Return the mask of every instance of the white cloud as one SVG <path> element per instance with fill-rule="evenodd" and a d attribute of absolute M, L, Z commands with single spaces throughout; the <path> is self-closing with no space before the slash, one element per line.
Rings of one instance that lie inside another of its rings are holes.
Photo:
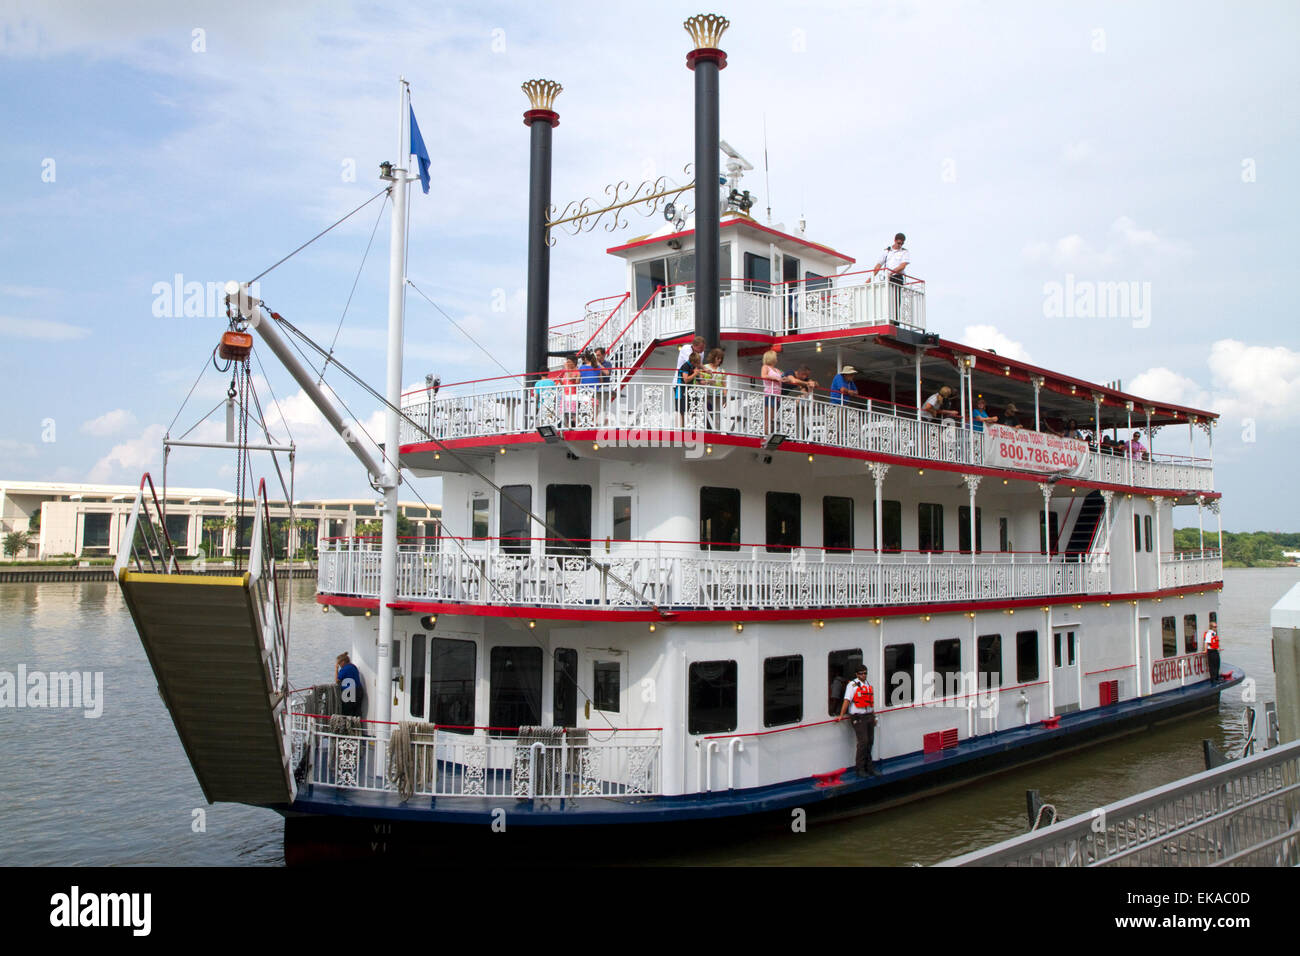
<path fill-rule="evenodd" d="M 999 355 L 1021 361 L 1030 361 L 1030 356 L 1022 344 L 1009 338 L 992 325 L 975 325 L 966 327 L 962 333 L 961 342 L 972 347 L 995 352 Z"/>
<path fill-rule="evenodd" d="M 32 444 L 9 439 L 0 439 L 0 456 L 7 459 L 36 458 L 36 449 Z"/>
<path fill-rule="evenodd" d="M 89 434 L 103 436 L 111 435 L 121 431 L 128 427 L 136 424 L 136 417 L 127 409 L 114 409 L 96 418 L 84 422 L 81 426 L 81 431 Z"/>
<path fill-rule="evenodd" d="M 1129 384 L 1128 391 L 1158 401 L 1186 405 L 1215 412 L 1227 419 L 1249 418 L 1280 421 L 1294 420 L 1294 396 L 1300 388 L 1300 352 L 1281 346 L 1251 346 L 1232 338 L 1213 342 L 1207 360 L 1211 388 L 1205 388 L 1192 379 L 1164 367 L 1153 368 L 1139 375 Z"/>
<path fill-rule="evenodd" d="M 1068 164 L 1084 164 L 1096 158 L 1097 152 L 1095 145 L 1090 140 L 1083 140 L 1066 144 L 1062 151 L 1062 158 Z"/>
<path fill-rule="evenodd" d="M 65 341 L 83 338 L 91 334 L 91 329 L 52 320 L 21 318 L 0 315 L 0 335 L 49 341 Z"/>
<path fill-rule="evenodd" d="M 162 425 L 155 424 L 147 427 L 139 437 L 116 445 L 91 468 L 86 478 L 88 482 L 100 483 L 109 481 L 112 477 L 139 478 L 139 473 L 161 463 L 162 455 L 161 441 L 165 430 Z"/>
<path fill-rule="evenodd" d="M 1116 271 L 1130 271 L 1134 268 L 1148 269 L 1161 262 L 1181 257 L 1189 251 L 1186 242 L 1162 237 L 1152 230 L 1140 228 L 1132 218 L 1120 215 L 1110 226 L 1103 242 L 1099 245 L 1074 232 L 1053 241 L 1039 240 L 1028 243 L 1022 250 L 1022 257 L 1033 265 L 1046 265 L 1066 271 L 1087 274 L 1103 270 Z"/>

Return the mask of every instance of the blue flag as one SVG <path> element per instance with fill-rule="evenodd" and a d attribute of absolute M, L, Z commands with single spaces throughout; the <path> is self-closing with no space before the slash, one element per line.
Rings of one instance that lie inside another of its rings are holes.
<path fill-rule="evenodd" d="M 430 183 L 430 159 L 412 108 L 408 107 L 410 111 L 410 150 L 419 162 L 419 174 L 423 193 L 428 194 Z"/>

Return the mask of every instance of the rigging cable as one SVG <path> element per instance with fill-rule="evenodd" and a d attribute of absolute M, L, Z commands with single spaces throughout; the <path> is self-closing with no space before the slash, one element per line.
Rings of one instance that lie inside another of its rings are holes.
<path fill-rule="evenodd" d="M 408 277 L 405 282 L 430 304 L 459 331 L 510 377 L 517 378 L 523 378 L 521 374 L 510 372 L 503 364 L 452 318 L 433 300 L 414 284 Z"/>
<path fill-rule="evenodd" d="M 273 264 L 248 282 L 250 286 L 292 257 L 340 225 L 376 199 L 388 193 L 391 187 L 386 187 L 379 192 L 325 229 Z"/>
<path fill-rule="evenodd" d="M 328 368 L 333 355 L 338 338 L 361 276 L 376 234 L 378 226 L 381 221 L 386 204 L 381 204 L 379 214 L 376 219 L 359 267 L 344 307 L 330 347 L 328 356 L 322 367 L 321 377 L 317 382 L 318 387 L 322 384 L 324 375 Z"/>

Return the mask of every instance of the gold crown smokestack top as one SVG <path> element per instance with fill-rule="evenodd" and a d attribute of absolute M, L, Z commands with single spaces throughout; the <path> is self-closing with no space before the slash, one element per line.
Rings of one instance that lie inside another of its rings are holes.
<path fill-rule="evenodd" d="M 555 99 L 562 90 L 562 85 L 551 80 L 533 79 L 521 85 L 532 107 L 524 113 L 524 124 L 530 128 L 530 182 L 528 216 L 528 267 L 525 371 L 530 382 L 545 375 L 548 365 L 549 290 L 549 269 L 550 249 L 547 224 L 551 201 L 552 131 L 559 123 L 559 115 L 553 108 Z"/>
<path fill-rule="evenodd" d="M 719 162 L 719 73 L 726 65 L 726 53 L 718 47 L 723 33 L 731 25 L 727 19 L 715 14 L 700 14 L 687 19 L 683 24 L 696 46 L 687 56 L 687 65 L 695 74 L 695 294 L 694 302 L 695 332 L 711 347 L 720 343 L 719 262 L 720 177 Z"/>

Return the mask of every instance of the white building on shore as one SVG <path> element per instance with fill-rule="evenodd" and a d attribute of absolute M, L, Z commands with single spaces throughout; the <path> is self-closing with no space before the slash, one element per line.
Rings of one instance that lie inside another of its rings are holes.
<path fill-rule="evenodd" d="M 14 531 L 30 533 L 28 549 L 14 557 L 45 559 L 61 557 L 114 557 L 137 491 L 136 486 L 28 481 L 0 481 L 0 538 Z M 168 487 L 164 505 L 168 535 L 180 556 L 229 556 L 235 547 L 237 500 L 233 492 L 212 488 Z M 294 554 L 304 548 L 314 553 L 327 538 L 357 535 L 359 527 L 378 520 L 376 499 L 297 500 L 292 510 L 293 525 L 288 528 L 288 547 Z M 410 521 L 410 536 L 437 536 L 440 507 L 407 502 L 399 505 L 400 513 Z M 286 501 L 270 501 L 271 523 L 288 522 L 291 516 Z M 244 524 L 252 527 L 251 505 L 246 498 Z M 247 529 L 243 547 L 247 548 Z"/>

